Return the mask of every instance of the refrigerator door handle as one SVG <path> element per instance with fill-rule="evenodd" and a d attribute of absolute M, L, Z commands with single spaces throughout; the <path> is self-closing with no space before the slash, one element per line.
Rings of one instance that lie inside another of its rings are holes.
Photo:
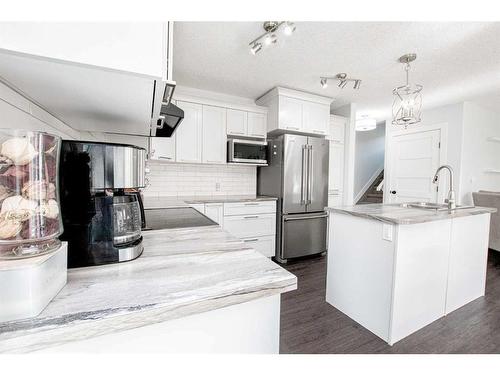
<path fill-rule="evenodd" d="M 307 200 L 307 204 L 311 204 L 312 203 L 312 199 L 313 179 L 313 149 L 312 145 L 308 145 L 308 182 L 307 193 L 308 191 Z"/>
<path fill-rule="evenodd" d="M 302 146 L 302 160 L 301 189 L 301 205 L 303 205 L 307 204 L 307 194 L 306 190 L 307 172 L 307 160 L 306 145 Z"/>
<path fill-rule="evenodd" d="M 325 218 L 329 215 L 327 213 L 323 213 L 323 214 L 311 216 L 312 215 L 303 216 L 285 217 L 284 216 L 283 221 L 290 221 L 303 220 L 314 219 Z"/>

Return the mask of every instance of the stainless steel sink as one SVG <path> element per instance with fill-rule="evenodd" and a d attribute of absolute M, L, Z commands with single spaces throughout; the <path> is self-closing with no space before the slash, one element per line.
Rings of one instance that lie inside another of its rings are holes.
<path fill-rule="evenodd" d="M 408 208 L 414 208 L 430 210 L 441 211 L 445 211 L 449 210 L 447 204 L 442 204 L 426 202 L 410 202 L 408 203 L 404 203 L 400 204 L 401 207 Z M 474 206 L 458 205 L 457 205 L 455 209 L 450 210 L 450 211 L 455 210 L 471 208 L 474 208 Z"/>

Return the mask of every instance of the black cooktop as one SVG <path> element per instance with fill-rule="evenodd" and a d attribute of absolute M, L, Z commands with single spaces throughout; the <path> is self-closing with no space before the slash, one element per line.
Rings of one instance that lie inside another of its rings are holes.
<path fill-rule="evenodd" d="M 218 225 L 218 224 L 196 210 L 190 207 L 184 207 L 180 208 L 168 208 L 146 209 L 144 210 L 145 214 L 146 227 L 141 230 L 154 230 L 167 229 L 180 228 L 197 227 Z"/>

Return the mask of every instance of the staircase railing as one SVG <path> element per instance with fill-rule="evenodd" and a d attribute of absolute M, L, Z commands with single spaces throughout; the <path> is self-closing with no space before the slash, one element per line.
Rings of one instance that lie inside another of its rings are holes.
<path fill-rule="evenodd" d="M 382 179 L 382 181 L 377 185 L 376 190 L 378 191 L 382 191 L 382 190 L 384 186 L 384 179 Z"/>

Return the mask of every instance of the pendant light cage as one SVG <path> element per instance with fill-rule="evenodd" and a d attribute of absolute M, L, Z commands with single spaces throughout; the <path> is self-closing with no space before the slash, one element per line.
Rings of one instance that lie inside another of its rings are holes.
<path fill-rule="evenodd" d="M 409 54 L 401 57 L 399 61 L 405 64 L 406 80 L 406 84 L 397 88 L 393 89 L 394 99 L 392 109 L 392 118 L 393 116 L 392 124 L 406 127 L 409 125 L 418 123 L 421 121 L 422 101 L 422 97 L 421 92 L 424 86 L 416 84 L 413 85 L 409 83 L 409 78 L 410 62 L 416 59 L 416 54 Z"/>

